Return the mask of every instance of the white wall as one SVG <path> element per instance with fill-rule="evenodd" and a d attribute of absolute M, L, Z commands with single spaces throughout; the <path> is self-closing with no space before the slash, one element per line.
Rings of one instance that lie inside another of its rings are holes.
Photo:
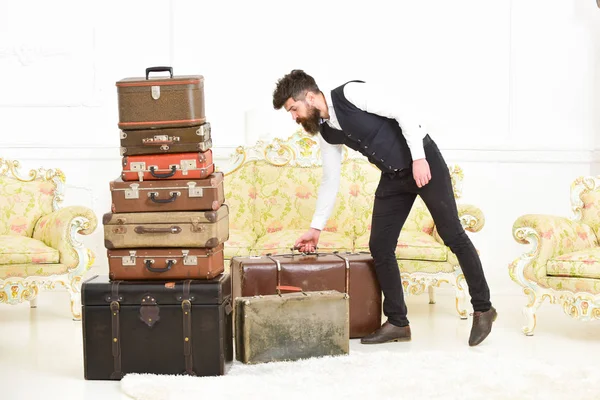
<path fill-rule="evenodd" d="M 0 70 L 3 76 L 0 92 L 0 157 L 22 159 L 24 167 L 60 167 L 67 175 L 68 190 L 65 204 L 82 204 L 92 207 L 99 217 L 110 209 L 108 183 L 120 174 L 116 81 L 125 77 L 141 76 L 147 66 L 173 65 L 175 74 L 201 74 L 205 76 L 206 112 L 213 129 L 216 158 L 221 165 L 236 146 L 253 143 L 257 138 L 286 137 L 297 128 L 288 115 L 272 110 L 271 96 L 276 80 L 293 68 L 306 69 L 324 89 L 354 78 L 388 83 L 420 105 L 429 118 L 428 126 L 449 161 L 462 164 L 466 177 L 463 201 L 480 205 L 488 218 L 485 229 L 472 237 L 481 253 L 493 292 L 499 293 L 517 290 L 507 275 L 507 264 L 526 249 L 512 240 L 511 225 L 520 214 L 534 212 L 570 215 L 568 192 L 570 183 L 577 175 L 600 172 L 600 116 L 600 11 L 593 0 L 465 0 L 458 2 L 439 0 L 304 1 L 300 3 L 276 1 L 219 1 L 147 0 L 109 1 L 43 0 L 17 1 L 1 0 L 0 5 Z M 101 224 L 95 234 L 85 241 L 98 253 L 97 271 L 106 272 Z"/>

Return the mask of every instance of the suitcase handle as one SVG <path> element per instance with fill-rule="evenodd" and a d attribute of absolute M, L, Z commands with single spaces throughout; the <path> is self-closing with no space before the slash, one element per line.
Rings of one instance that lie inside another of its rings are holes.
<path fill-rule="evenodd" d="M 168 178 L 174 176 L 177 170 L 177 168 L 174 164 L 171 168 L 171 172 L 169 173 L 160 174 L 153 171 L 156 169 L 152 166 L 149 169 L 150 172 L 153 177 L 158 178 Z"/>
<path fill-rule="evenodd" d="M 173 78 L 173 68 L 171 67 L 162 66 L 158 66 L 156 67 L 152 67 L 146 68 L 146 80 L 150 79 L 149 78 L 149 73 L 152 72 L 168 72 L 170 73 L 170 77 Z"/>
<path fill-rule="evenodd" d="M 154 260 L 146 260 L 145 263 L 146 269 L 151 272 L 160 273 L 169 271 L 171 268 L 176 262 L 176 260 L 167 260 L 167 264 L 166 267 L 162 268 L 155 268 L 151 266 L 154 262 Z"/>
<path fill-rule="evenodd" d="M 177 234 L 181 232 L 183 230 L 178 226 L 172 226 L 168 228 L 147 228 L 143 226 L 139 226 L 135 227 L 134 231 L 139 234 L 156 233 L 166 233 Z"/>
<path fill-rule="evenodd" d="M 179 194 L 176 192 L 172 192 L 171 197 L 167 199 L 158 199 L 155 197 L 159 194 L 155 192 L 151 192 L 150 195 L 150 199 L 155 203 L 161 204 L 174 202 Z"/>

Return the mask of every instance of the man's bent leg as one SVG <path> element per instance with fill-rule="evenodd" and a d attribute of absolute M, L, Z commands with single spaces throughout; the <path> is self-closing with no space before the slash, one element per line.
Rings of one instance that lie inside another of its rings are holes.
<path fill-rule="evenodd" d="M 491 306 L 489 289 L 484 274 L 480 259 L 473 244 L 460 223 L 448 168 L 437 146 L 433 143 L 425 148 L 427 159 L 429 163 L 432 177 L 429 183 L 419 190 L 420 195 L 431 213 L 440 237 L 456 256 L 460 265 L 468 285 L 474 310 L 473 323 L 469 340 L 469 346 L 479 345 L 489 334 L 497 315 L 495 308 Z"/>
<path fill-rule="evenodd" d="M 457 257 L 468 286 L 474 311 L 488 311 L 491 306 L 489 288 L 484 273 L 480 258 L 475 248 L 460 222 L 448 168 L 438 148 L 434 144 L 426 147 L 426 153 L 430 168 L 432 177 L 429 183 L 419 190 L 420 195 L 432 215 L 437 231 L 444 242 Z"/>

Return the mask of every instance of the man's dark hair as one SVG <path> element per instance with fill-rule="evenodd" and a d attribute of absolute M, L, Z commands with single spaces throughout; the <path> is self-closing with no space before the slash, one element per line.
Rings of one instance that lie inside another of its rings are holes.
<path fill-rule="evenodd" d="M 307 74 L 302 70 L 293 70 L 288 74 L 286 75 L 277 82 L 277 85 L 273 93 L 273 105 L 276 110 L 281 109 L 289 98 L 292 98 L 296 101 L 300 100 L 307 90 L 316 93 L 321 93 L 313 77 Z"/>

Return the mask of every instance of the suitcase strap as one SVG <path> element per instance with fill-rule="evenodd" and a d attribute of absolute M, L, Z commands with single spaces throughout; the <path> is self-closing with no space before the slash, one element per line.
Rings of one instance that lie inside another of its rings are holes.
<path fill-rule="evenodd" d="M 186 280 L 183 285 L 183 298 L 182 302 L 183 320 L 183 344 L 185 363 L 186 373 L 193 376 L 197 375 L 193 372 L 192 344 L 192 325 L 191 312 L 192 310 L 190 298 L 190 292 L 191 280 Z"/>
<path fill-rule="evenodd" d="M 111 321 L 112 341 L 112 353 L 114 361 L 114 370 L 111 375 L 111 379 L 120 379 L 124 376 L 121 370 L 121 359 L 120 336 L 120 326 L 119 322 L 120 310 L 120 305 L 119 300 L 123 300 L 118 294 L 118 287 L 121 281 L 114 281 L 111 286 L 111 295 L 107 298 L 110 302 Z"/>
<path fill-rule="evenodd" d="M 271 256 L 271 254 L 265 255 L 276 264 L 276 282 L 277 280 L 276 290 L 278 295 L 281 296 L 281 290 L 290 290 L 297 291 L 297 289 L 303 290 L 300 288 L 289 286 L 281 286 L 281 265 L 280 261 Z M 350 267 L 350 263 L 348 258 L 339 256 L 336 251 L 332 254 L 345 261 L 345 279 L 344 288 L 345 298 L 349 298 L 349 281 Z"/>
<path fill-rule="evenodd" d="M 340 256 L 336 251 L 332 254 L 334 255 L 343 260 L 344 260 L 345 264 L 345 297 L 348 298 L 349 296 L 349 291 L 350 265 L 349 258 Z"/>

